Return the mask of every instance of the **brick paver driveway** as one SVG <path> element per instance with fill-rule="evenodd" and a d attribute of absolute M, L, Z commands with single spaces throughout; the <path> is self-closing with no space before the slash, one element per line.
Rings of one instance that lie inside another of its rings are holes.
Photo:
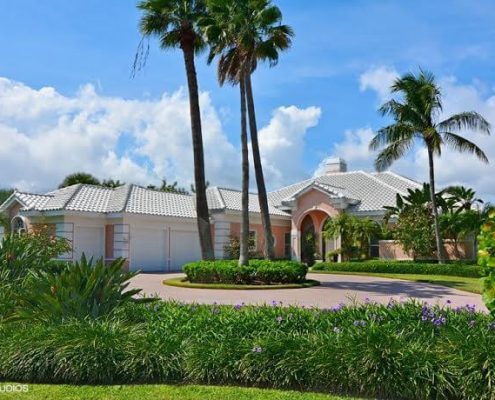
<path fill-rule="evenodd" d="M 447 300 L 451 301 L 451 306 L 462 306 L 468 304 L 475 304 L 477 309 L 486 310 L 482 301 L 481 296 L 474 294 L 442 286 L 387 278 L 345 275 L 317 274 L 308 274 L 308 278 L 320 281 L 322 285 L 314 287 L 299 289 L 253 290 L 225 290 L 180 288 L 163 285 L 162 280 L 182 276 L 184 274 L 141 274 L 133 278 L 131 286 L 141 288 L 148 295 L 157 295 L 164 299 L 172 299 L 184 302 L 235 304 L 243 302 L 247 304 L 258 304 L 269 303 L 274 300 L 283 302 L 284 305 L 314 306 L 322 308 L 330 307 L 341 302 L 349 303 L 353 301 L 363 302 L 367 299 L 385 304 L 392 298 L 397 300 L 413 298 L 433 304 L 446 304 Z"/>

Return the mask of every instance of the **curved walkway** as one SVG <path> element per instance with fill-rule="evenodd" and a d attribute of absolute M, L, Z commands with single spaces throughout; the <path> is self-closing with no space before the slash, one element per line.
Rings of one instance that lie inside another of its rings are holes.
<path fill-rule="evenodd" d="M 163 299 L 174 300 L 185 302 L 233 304 L 243 303 L 250 304 L 258 304 L 269 303 L 274 300 L 279 301 L 286 305 L 311 306 L 325 308 L 333 306 L 341 302 L 348 303 L 355 301 L 362 302 L 368 300 L 386 304 L 392 298 L 398 301 L 413 298 L 433 304 L 447 304 L 448 299 L 452 307 L 461 306 L 468 304 L 475 305 L 478 310 L 486 310 L 480 295 L 466 292 L 438 285 L 378 277 L 344 275 L 320 274 L 310 273 L 307 278 L 319 280 L 322 285 L 314 287 L 299 289 L 253 290 L 229 290 L 181 288 L 163 285 L 162 280 L 183 276 L 183 274 L 141 274 L 132 279 L 131 287 L 142 288 L 145 295 L 157 295 Z"/>

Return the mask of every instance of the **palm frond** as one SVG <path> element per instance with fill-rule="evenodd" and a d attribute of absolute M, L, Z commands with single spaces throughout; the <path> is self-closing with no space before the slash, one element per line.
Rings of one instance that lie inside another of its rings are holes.
<path fill-rule="evenodd" d="M 439 123 L 438 128 L 443 131 L 473 130 L 478 131 L 482 133 L 490 134 L 490 124 L 478 113 L 474 111 L 464 112 L 456 114 Z"/>
<path fill-rule="evenodd" d="M 414 132 L 413 128 L 409 125 L 404 124 L 400 123 L 395 123 L 397 124 L 390 125 L 379 130 L 375 137 L 371 141 L 368 148 L 372 151 L 375 151 L 384 146 L 389 145 L 398 141 L 413 140 L 414 138 Z"/>
<path fill-rule="evenodd" d="M 450 132 L 442 132 L 441 134 L 443 138 L 445 143 L 450 147 L 457 151 L 470 153 L 476 155 L 482 162 L 489 163 L 489 161 L 484 151 L 475 144 L 467 139 L 454 133 Z"/>
<path fill-rule="evenodd" d="M 404 156 L 410 149 L 413 145 L 413 141 L 409 140 L 400 140 L 395 142 L 394 142 L 389 145 L 379 153 L 375 161 L 375 167 L 377 171 L 383 171 L 387 169 L 397 160 Z"/>

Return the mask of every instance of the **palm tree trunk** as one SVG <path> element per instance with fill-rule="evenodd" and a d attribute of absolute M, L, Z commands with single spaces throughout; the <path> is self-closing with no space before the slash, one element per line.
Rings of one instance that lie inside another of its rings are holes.
<path fill-rule="evenodd" d="M 242 165 L 242 216 L 241 231 L 240 252 L 239 265 L 248 265 L 249 259 L 249 159 L 247 133 L 246 110 L 245 76 L 242 76 L 239 85 L 240 89 L 241 121 L 241 131 Z"/>
<path fill-rule="evenodd" d="M 246 77 L 246 92 L 250 131 L 254 165 L 256 179 L 258 191 L 258 198 L 260 206 L 262 225 L 263 225 L 265 241 L 264 242 L 264 255 L 266 259 L 272 260 L 275 258 L 274 249 L 274 242 L 272 233 L 266 188 L 264 178 L 259 146 L 257 125 L 251 79 L 251 75 L 249 72 Z"/>
<path fill-rule="evenodd" d="M 196 194 L 195 193 L 196 203 L 197 222 L 201 251 L 203 260 L 214 260 L 214 252 L 211 234 L 211 229 L 207 199 L 206 194 L 206 189 L 202 132 L 197 79 L 194 58 L 194 51 L 192 43 L 189 45 L 183 43 L 182 47 L 187 76 L 189 97 L 192 138 L 194 162 L 194 170 Z"/>
<path fill-rule="evenodd" d="M 432 207 L 434 221 L 434 225 L 436 244 L 437 252 L 437 256 L 439 264 L 443 264 L 444 262 L 442 240 L 439 225 L 438 211 L 435 193 L 434 163 L 433 156 L 433 152 L 429 145 L 428 147 L 429 169 L 430 190 Z"/>

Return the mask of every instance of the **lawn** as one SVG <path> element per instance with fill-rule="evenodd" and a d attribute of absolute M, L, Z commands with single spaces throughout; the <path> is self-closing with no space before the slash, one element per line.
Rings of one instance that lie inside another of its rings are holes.
<path fill-rule="evenodd" d="M 207 400 L 282 400 L 353 400 L 349 397 L 338 397 L 324 394 L 308 393 L 264 389 L 229 387 L 188 385 L 184 386 L 162 385 L 83 386 L 61 385 L 50 385 L 30 384 L 28 392 L 24 393 L 5 393 L 1 391 L 4 384 L 0 383 L 0 397 L 3 400 L 77 400 L 81 399 L 88 400 Z"/>
<path fill-rule="evenodd" d="M 203 289 L 211 289 L 234 290 L 264 290 L 287 289 L 305 288 L 320 285 L 320 282 L 315 280 L 307 280 L 301 283 L 273 284 L 267 285 L 259 284 L 257 285 L 241 284 L 213 283 L 192 283 L 182 278 L 171 278 L 163 281 L 163 284 L 176 287 Z"/>
<path fill-rule="evenodd" d="M 429 283 L 450 287 L 456 289 L 479 294 L 482 292 L 481 282 L 479 278 L 461 277 L 457 276 L 441 275 L 415 274 L 384 273 L 359 272 L 344 271 L 311 271 L 314 273 L 320 273 L 342 275 L 351 275 L 372 276 L 396 279 L 400 279 L 418 282 Z"/>

